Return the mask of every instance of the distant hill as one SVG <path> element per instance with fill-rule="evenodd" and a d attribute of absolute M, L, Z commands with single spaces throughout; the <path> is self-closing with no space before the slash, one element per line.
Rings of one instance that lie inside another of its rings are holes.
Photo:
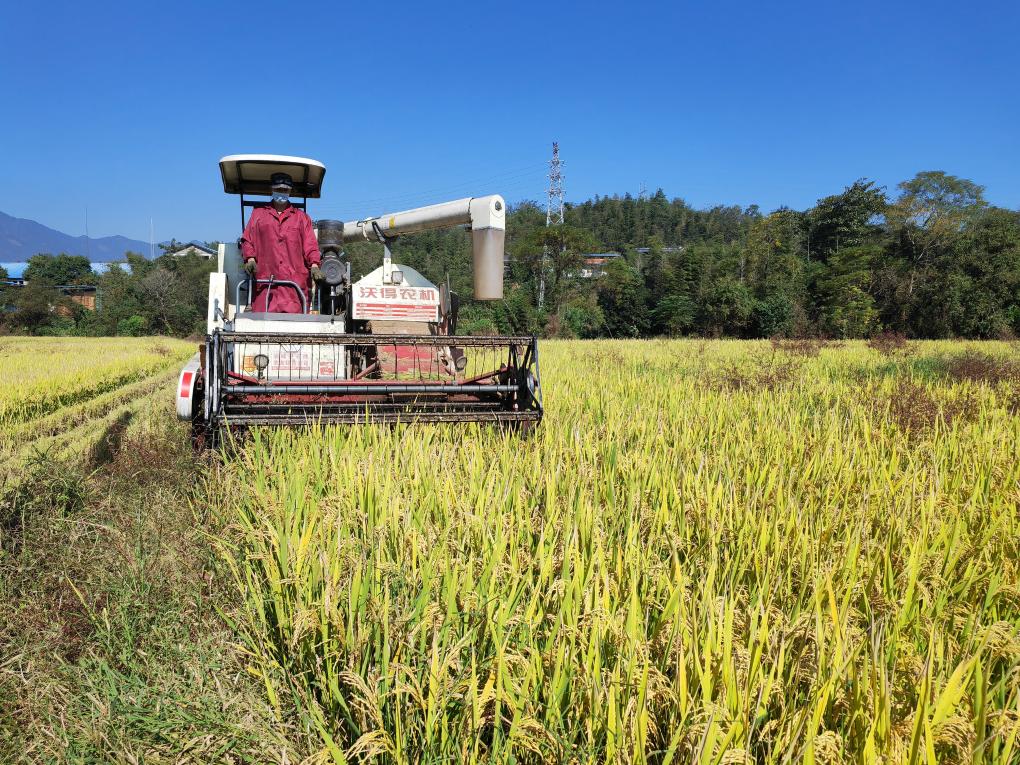
<path fill-rule="evenodd" d="M 123 259 L 124 253 L 129 250 L 148 256 L 150 243 L 119 236 L 92 238 L 68 235 L 29 219 L 17 218 L 0 212 L 0 261 L 8 262 L 23 261 L 38 253 L 63 253 L 89 256 L 93 262 L 106 262 Z"/>

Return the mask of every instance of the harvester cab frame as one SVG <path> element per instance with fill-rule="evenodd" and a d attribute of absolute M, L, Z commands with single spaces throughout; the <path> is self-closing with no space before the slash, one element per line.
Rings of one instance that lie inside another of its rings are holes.
<path fill-rule="evenodd" d="M 291 200 L 291 205 L 307 211 L 307 200 L 320 198 L 322 184 L 325 174 L 325 165 L 315 160 L 291 156 L 262 155 L 230 155 L 221 159 L 219 165 L 225 193 L 240 195 L 241 231 L 246 226 L 245 209 L 269 206 L 271 202 L 267 200 L 246 200 L 244 195 L 271 196 L 271 176 L 276 173 L 287 173 L 293 180 L 294 197 L 301 197 L 301 201 Z"/>
<path fill-rule="evenodd" d="M 505 201 L 497 195 L 464 199 L 352 221 L 322 220 L 315 222 L 323 278 L 311 287 L 273 276 L 256 280 L 244 271 L 239 242 L 219 244 L 217 270 L 210 275 L 206 338 L 178 377 L 177 416 L 191 422 L 196 446 L 217 444 L 224 432 L 256 426 L 297 426 L 315 423 L 493 422 L 524 430 L 537 425 L 543 414 L 536 336 L 472 336 L 455 335 L 458 299 L 447 284 L 438 287 L 413 268 L 394 262 L 390 245 L 397 236 L 441 228 L 466 227 L 471 233 L 475 300 L 503 299 Z M 271 203 L 246 197 L 271 195 L 271 174 L 285 171 L 294 179 L 293 204 L 307 212 L 307 200 L 320 198 L 326 167 L 316 160 L 280 155 L 248 154 L 223 157 L 219 164 L 225 193 L 239 195 L 243 232 L 246 210 Z M 355 281 L 343 245 L 357 240 L 382 244 L 382 265 Z M 255 294 L 260 290 L 295 290 L 302 308 L 301 314 L 252 311 Z"/>

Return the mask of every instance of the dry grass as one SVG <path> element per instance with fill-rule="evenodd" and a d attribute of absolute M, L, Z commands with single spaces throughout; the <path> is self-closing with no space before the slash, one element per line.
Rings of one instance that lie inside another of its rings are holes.
<path fill-rule="evenodd" d="M 972 349 L 969 349 L 961 353 L 952 355 L 946 360 L 946 372 L 953 381 L 969 381 L 995 385 L 1002 383 L 1020 383 L 1020 363 L 1016 358 L 999 356 Z"/>
<path fill-rule="evenodd" d="M 822 349 L 828 346 L 827 341 L 822 338 L 809 337 L 799 338 L 785 338 L 778 336 L 770 338 L 770 342 L 774 350 L 781 351 L 790 355 L 806 357 L 814 357 L 818 356 Z"/>
<path fill-rule="evenodd" d="M 907 338 L 903 334 L 892 331 L 884 331 L 875 335 L 867 341 L 869 347 L 885 356 L 902 355 L 909 352 L 909 348 Z"/>
<path fill-rule="evenodd" d="M 875 392 L 873 400 L 876 406 L 875 412 L 888 411 L 888 416 L 900 430 L 915 435 L 925 435 L 937 427 L 950 427 L 955 423 L 969 423 L 978 420 L 982 407 L 982 401 L 976 390 L 971 387 L 961 390 L 951 397 L 936 398 L 927 386 L 906 378 L 899 378 L 889 392 Z"/>
<path fill-rule="evenodd" d="M 708 380 L 716 388 L 734 390 L 761 390 L 770 391 L 790 383 L 796 379 L 801 366 L 798 360 L 773 351 L 772 353 L 759 352 L 750 354 L 738 360 L 729 360 L 717 367 L 709 369 Z"/>

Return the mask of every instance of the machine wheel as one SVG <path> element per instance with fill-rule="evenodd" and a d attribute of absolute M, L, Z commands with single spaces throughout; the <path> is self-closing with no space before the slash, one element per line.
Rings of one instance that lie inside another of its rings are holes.
<path fill-rule="evenodd" d="M 200 454 L 213 446 L 213 438 L 208 425 L 203 418 L 204 386 L 196 385 L 193 396 L 192 413 L 190 432 L 190 439 L 192 448 L 196 454 Z"/>

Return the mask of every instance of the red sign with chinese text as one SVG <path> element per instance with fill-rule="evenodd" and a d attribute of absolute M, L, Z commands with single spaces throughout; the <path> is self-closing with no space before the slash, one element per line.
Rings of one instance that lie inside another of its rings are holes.
<path fill-rule="evenodd" d="M 353 319 L 405 320 L 435 322 L 439 321 L 439 299 L 438 290 L 432 288 L 401 286 L 369 286 L 355 285 L 353 289 Z"/>

